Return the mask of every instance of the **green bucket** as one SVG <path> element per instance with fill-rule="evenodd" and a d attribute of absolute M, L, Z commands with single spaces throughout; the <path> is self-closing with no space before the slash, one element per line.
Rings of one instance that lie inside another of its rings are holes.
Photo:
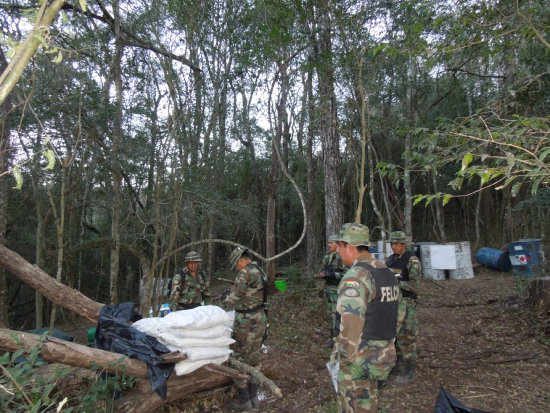
<path fill-rule="evenodd" d="M 285 292 L 287 289 L 287 284 L 286 280 L 275 280 L 274 283 L 276 288 L 282 292 Z"/>
<path fill-rule="evenodd" d="M 90 342 L 94 341 L 95 337 L 96 327 L 92 327 L 94 328 L 90 328 L 87 333 L 88 342 Z"/>

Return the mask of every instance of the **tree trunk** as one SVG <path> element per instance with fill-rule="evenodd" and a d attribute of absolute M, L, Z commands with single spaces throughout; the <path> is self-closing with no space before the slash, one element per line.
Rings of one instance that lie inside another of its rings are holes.
<path fill-rule="evenodd" d="M 233 377 L 251 377 L 225 366 L 207 365 L 189 374 L 182 376 L 171 375 L 167 382 L 167 398 L 163 399 L 155 392 L 151 390 L 147 376 L 147 366 L 145 362 L 127 357 L 120 354 L 97 349 L 47 336 L 41 344 L 39 335 L 24 333 L 0 328 L 0 350 L 13 352 L 22 347 L 28 353 L 34 346 L 40 346 L 39 354 L 45 361 L 62 363 L 71 366 L 91 369 L 96 363 L 101 370 L 114 374 L 125 374 L 143 379 L 124 397 L 116 401 L 119 412 L 148 413 L 168 402 L 177 400 L 192 393 L 205 391 L 218 387 L 231 381 Z M 169 353 L 163 356 L 166 362 L 176 362 L 186 359 L 185 355 L 174 353 Z M 17 335 L 17 341 L 12 337 Z"/>
<path fill-rule="evenodd" d="M 276 250 L 275 228 L 276 220 L 276 196 L 278 177 L 281 169 L 281 165 L 277 155 L 277 149 L 280 145 L 286 119 L 286 104 L 287 82 L 287 76 L 286 67 L 282 67 L 280 74 L 280 95 L 277 107 L 276 131 L 273 137 L 271 166 L 268 181 L 268 195 L 266 225 L 266 258 L 274 257 Z M 275 277 L 275 260 L 270 260 L 266 266 L 266 273 L 270 286 L 273 282 Z"/>
<path fill-rule="evenodd" d="M 123 52 L 123 46 L 120 29 L 120 25 L 119 6 L 118 1 L 113 1 L 113 6 L 115 34 L 115 52 L 112 59 L 111 65 L 111 75 L 114 80 L 116 95 L 116 107 L 114 125 L 112 140 L 111 163 L 113 184 L 112 191 L 113 198 L 112 211 L 111 234 L 114 243 L 111 249 L 110 266 L 110 303 L 115 305 L 118 301 L 118 281 L 120 262 L 120 242 L 121 238 L 120 219 L 122 200 L 121 185 L 122 181 L 119 148 L 119 144 L 122 136 L 122 112 L 123 108 L 122 91 L 121 61 Z"/>
<path fill-rule="evenodd" d="M 65 0 L 55 0 L 48 6 L 48 1 L 43 1 L 41 7 L 37 15 L 33 28 L 24 42 L 20 44 L 16 51 L 15 55 L 0 76 L 0 104 L 2 104 L 8 96 L 17 83 L 26 66 L 34 55 L 36 50 L 41 44 L 44 38 L 43 33 L 50 25 L 57 15 L 58 12 L 65 2 Z"/>
<path fill-rule="evenodd" d="M 447 242 L 444 226 L 444 220 L 442 208 L 442 204 L 441 200 L 437 199 L 435 201 L 436 217 L 437 225 L 439 233 L 440 238 L 443 243 Z M 432 169 L 431 173 L 432 177 L 432 181 L 434 193 L 439 193 L 438 189 L 436 171 Z"/>
<path fill-rule="evenodd" d="M 9 181 L 12 177 L 8 174 L 2 175 L 9 167 L 10 145 L 10 137 L 11 127 L 9 121 L 9 114 L 11 107 L 11 103 L 8 96 L 0 106 L 0 244 L 5 244 L 7 226 Z M 5 270 L 0 269 L 0 325 L 9 327 L 8 288 Z M 8 64 L 2 49 L 0 49 L 0 72 L 4 72 Z"/>
<path fill-rule="evenodd" d="M 320 130 L 322 143 L 324 167 L 325 210 L 326 230 L 326 239 L 333 234 L 337 234 L 343 222 L 343 203 L 339 173 L 340 163 L 339 136 L 337 130 L 337 116 L 336 99 L 334 89 L 334 74 L 332 58 L 332 46 L 330 12 L 326 9 L 320 9 L 320 36 L 319 40 L 320 50 L 320 55 L 325 57 L 318 65 L 317 69 L 319 85 L 320 111 Z"/>
<path fill-rule="evenodd" d="M 404 229 L 407 235 L 409 241 L 411 241 L 413 236 L 412 231 L 412 191 L 411 176 L 410 176 L 412 167 L 411 163 L 412 149 L 412 140 L 411 133 L 407 132 L 405 139 L 405 160 L 404 183 L 405 196 L 404 203 L 404 212 L 405 216 Z M 407 75 L 407 114 L 409 127 L 412 127 L 414 122 L 413 101 L 413 91 L 414 69 L 413 57 L 412 54 L 409 58 L 409 65 Z"/>
<path fill-rule="evenodd" d="M 4 329 L 0 329 L 0 349 L 4 351 L 14 352 L 21 348 L 23 348 L 27 354 L 31 352 L 33 347 L 40 346 L 39 354 L 45 361 L 61 363 L 71 366 L 91 369 L 94 363 L 98 364 L 99 368 L 109 373 L 120 373 L 125 369 L 124 373 L 130 375 L 140 378 L 147 378 L 147 366 L 145 362 L 127 357 L 120 354 L 89 347 L 60 339 L 50 336 L 46 336 L 42 344 L 40 335 Z"/>
<path fill-rule="evenodd" d="M 544 277 L 546 278 L 535 279 L 530 282 L 530 292 L 529 297 L 532 307 L 544 318 L 548 319 L 550 312 L 550 277 Z"/>
<path fill-rule="evenodd" d="M 0 266 L 9 271 L 31 287 L 38 291 L 53 303 L 62 306 L 79 315 L 93 322 L 97 322 L 100 310 L 105 305 L 92 300 L 81 293 L 58 282 L 38 267 L 31 264 L 15 252 L 9 249 L 2 244 L 0 247 Z"/>
<path fill-rule="evenodd" d="M 308 194 L 306 211 L 307 209 L 307 249 L 306 253 L 307 257 L 307 277 L 312 280 L 315 270 L 315 261 L 314 263 L 316 242 L 315 241 L 314 216 L 314 210 L 316 203 L 316 197 L 314 183 L 313 140 L 314 141 L 315 110 L 313 96 L 313 75 L 310 64 L 308 68 L 305 86 L 306 105 L 308 114 L 308 122 L 306 151 L 307 171 L 307 194 Z M 310 54 L 309 62 L 313 61 Z M 313 50 L 309 52 L 312 54 Z"/>

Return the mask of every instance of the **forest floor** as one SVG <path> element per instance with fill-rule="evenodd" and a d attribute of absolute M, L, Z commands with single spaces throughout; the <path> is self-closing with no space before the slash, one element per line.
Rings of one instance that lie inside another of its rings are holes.
<path fill-rule="evenodd" d="M 467 406 L 494 412 L 550 412 L 550 333 L 548 318 L 542 319 L 530 310 L 527 301 L 528 282 L 512 275 L 479 268 L 472 280 L 422 281 L 417 308 L 418 322 L 420 331 L 418 340 L 419 366 L 416 381 L 406 386 L 400 386 L 390 380 L 382 392 L 380 407 L 387 412 L 432 412 L 441 386 Z M 322 304 L 318 297 L 291 290 L 274 296 L 270 321 L 272 325 L 268 342 L 273 351 L 269 354 L 263 368 L 264 372 L 281 387 L 284 397 L 282 401 L 270 396 L 262 405 L 261 412 L 327 412 L 336 411 L 335 395 L 325 365 L 329 357 L 329 351 L 318 349 L 328 339 L 317 331 L 328 331 L 328 323 L 323 319 Z"/>
<path fill-rule="evenodd" d="M 396 385 L 391 378 L 382 392 L 380 409 L 387 412 L 433 412 L 436 399 L 442 386 L 466 406 L 493 412 L 550 412 L 550 332 L 548 316 L 544 319 L 530 310 L 527 300 L 528 282 L 512 275 L 478 268 L 472 280 L 422 281 L 417 308 L 417 314 L 420 331 L 418 341 L 419 359 L 416 380 L 407 386 Z M 262 372 L 279 386 L 283 394 L 282 400 L 262 389 L 260 412 L 294 412 L 325 413 L 337 411 L 335 394 L 325 365 L 331 353 L 319 347 L 328 341 L 328 322 L 324 301 L 315 287 L 289 280 L 288 291 L 274 293 L 270 298 L 268 350 L 262 363 Z M 191 400 L 182 400 L 158 410 L 165 412 L 227 412 L 228 389 L 218 389 L 218 391 L 194 395 Z"/>

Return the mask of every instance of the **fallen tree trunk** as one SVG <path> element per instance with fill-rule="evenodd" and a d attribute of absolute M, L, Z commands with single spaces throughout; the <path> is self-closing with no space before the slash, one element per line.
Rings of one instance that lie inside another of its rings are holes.
<path fill-rule="evenodd" d="M 168 402 L 177 400 L 194 393 L 210 390 L 230 382 L 236 377 L 248 380 L 251 377 L 225 366 L 208 365 L 184 376 L 171 375 L 167 382 L 167 398 L 163 399 L 156 393 L 152 391 L 150 386 L 144 379 L 126 395 L 116 402 L 120 412 L 148 413 Z M 53 303 L 63 307 L 97 324 L 101 308 L 105 305 L 94 301 L 77 291 L 60 283 L 39 268 L 31 264 L 15 252 L 0 244 L 0 266 L 7 270 L 36 290 Z M 108 367 L 121 358 L 126 368 L 126 373 L 138 377 L 145 377 L 146 366 L 144 362 L 119 354 L 91 348 L 74 343 L 66 342 L 53 337 L 47 337 L 39 354 L 47 361 L 57 362 L 69 365 L 90 368 L 90 360 L 94 361 L 107 371 L 112 372 Z M 28 349 L 39 343 L 40 336 L 3 329 L 0 332 L 0 348 L 9 351 L 16 351 L 17 343 L 11 336 L 14 332 L 21 340 L 21 344 Z"/>
<path fill-rule="evenodd" d="M 127 357 L 123 355 L 85 346 L 48 336 L 43 341 L 39 335 L 4 329 L 0 329 L 0 350 L 14 352 L 21 348 L 27 353 L 31 352 L 33 347 L 40 346 L 39 354 L 45 361 L 60 363 L 75 367 L 92 368 L 95 363 L 100 367 L 100 371 L 104 371 L 113 374 L 125 374 L 143 379 L 147 379 L 147 366 L 145 362 Z M 119 412 L 145 413 L 150 412 L 164 404 L 186 396 L 192 393 L 206 391 L 230 382 L 235 378 L 249 379 L 249 376 L 225 366 L 207 365 L 202 368 L 184 376 L 171 375 L 167 382 L 167 398 L 163 399 L 152 390 L 148 380 L 143 380 L 137 384 L 135 388 L 117 402 Z M 186 358 L 183 354 L 175 358 L 173 352 L 166 355 L 166 362 L 179 361 Z"/>
<path fill-rule="evenodd" d="M 104 304 L 96 302 L 78 291 L 58 282 L 52 277 L 38 267 L 31 264 L 15 252 L 0 244 L 0 266 L 4 268 L 16 276 L 24 282 L 39 292 L 53 303 L 63 307 L 93 322 L 97 323 L 100 311 Z"/>
<path fill-rule="evenodd" d="M 85 346 L 80 344 L 73 343 L 50 336 L 46 336 L 42 342 L 40 335 L 4 329 L 0 329 L 0 349 L 5 351 L 14 352 L 21 348 L 29 355 L 33 347 L 40 346 L 39 355 L 45 360 L 49 362 L 55 362 L 77 367 L 92 368 L 94 362 L 103 370 L 109 373 L 121 373 L 124 367 L 126 374 L 141 378 L 146 378 L 147 374 L 147 366 L 145 362 L 136 359 L 132 359 L 123 355 Z"/>
<path fill-rule="evenodd" d="M 153 411 L 161 406 L 165 403 L 177 400 L 193 393 L 210 390 L 228 383 L 232 381 L 232 378 L 218 373 L 214 373 L 209 369 L 204 367 L 184 376 L 176 376 L 173 374 L 167 383 L 167 398 L 163 399 L 156 393 L 151 390 L 150 386 L 139 388 L 120 399 L 116 401 L 117 411 L 121 413 L 148 413 Z"/>

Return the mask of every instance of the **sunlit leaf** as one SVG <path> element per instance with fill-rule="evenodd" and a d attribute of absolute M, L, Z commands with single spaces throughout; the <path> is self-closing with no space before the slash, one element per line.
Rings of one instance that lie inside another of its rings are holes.
<path fill-rule="evenodd" d="M 462 167 L 461 170 L 464 171 L 469 165 L 472 162 L 473 158 L 472 154 L 468 153 L 463 157 L 462 163 Z"/>
<path fill-rule="evenodd" d="M 60 63 L 62 60 L 62 53 L 63 52 L 59 51 L 56 57 L 53 59 L 52 60 L 53 63 Z"/>
<path fill-rule="evenodd" d="M 83 11 L 86 12 L 87 10 L 87 1 L 85 0 L 79 0 L 79 4 Z"/>
<path fill-rule="evenodd" d="M 16 181 L 16 186 L 13 188 L 20 190 L 22 186 L 23 182 L 23 180 L 20 168 L 19 166 L 15 166 L 12 171 L 12 173 Z"/>
<path fill-rule="evenodd" d="M 424 199 L 425 199 L 426 195 L 419 195 L 414 197 L 416 198 L 415 199 L 413 203 L 413 206 L 416 205 Z"/>
<path fill-rule="evenodd" d="M 444 206 L 449 202 L 452 197 L 452 195 L 450 194 L 446 194 L 443 199 L 442 204 Z"/>
<path fill-rule="evenodd" d="M 45 149 L 42 153 L 48 160 L 48 165 L 44 169 L 51 170 L 54 168 L 55 164 L 55 157 L 54 152 L 50 149 L 46 150 Z"/>

